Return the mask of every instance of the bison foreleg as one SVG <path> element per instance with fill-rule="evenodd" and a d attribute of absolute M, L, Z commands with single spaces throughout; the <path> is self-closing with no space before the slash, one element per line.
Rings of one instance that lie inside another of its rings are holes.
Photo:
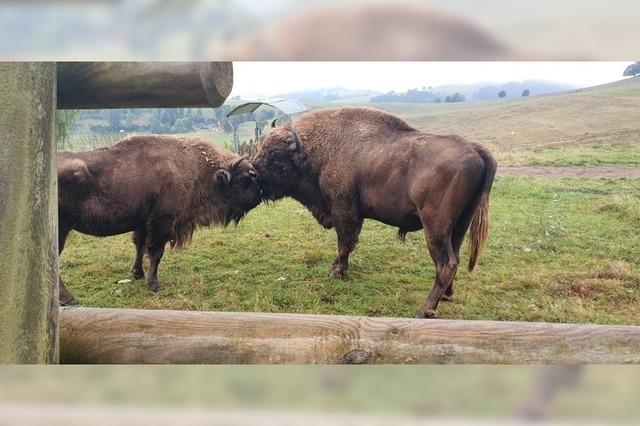
<path fill-rule="evenodd" d="M 148 252 L 150 259 L 150 266 L 146 281 L 149 289 L 155 292 L 159 291 L 162 288 L 157 278 L 157 272 L 158 266 L 162 258 L 165 249 L 166 241 L 164 242 L 155 244 L 148 247 Z"/>
<path fill-rule="evenodd" d="M 67 289 L 61 277 L 59 277 L 59 306 L 66 306 L 77 305 L 78 301 L 74 297 Z"/>
<path fill-rule="evenodd" d="M 62 306 L 66 306 L 75 305 L 79 303 L 74 297 L 67 289 L 60 275 L 59 276 L 59 304 Z M 63 251 L 67 236 L 71 229 L 71 227 L 63 224 L 59 222 L 58 231 L 59 244 L 58 249 L 59 256 Z"/>
<path fill-rule="evenodd" d="M 362 227 L 363 221 L 356 213 L 346 209 L 336 211 L 333 215 L 333 219 L 338 239 L 338 255 L 333 264 L 330 276 L 341 279 L 344 279 L 349 266 L 349 255 L 355 249 L 358 242 L 360 232 Z"/>
<path fill-rule="evenodd" d="M 145 250 L 146 252 L 146 242 L 147 232 L 144 228 L 133 232 L 133 241 L 136 247 L 136 257 L 132 266 L 131 271 L 135 279 L 139 279 L 144 277 L 143 263 L 142 265 Z"/>
<path fill-rule="evenodd" d="M 159 282 L 158 283 L 157 274 L 158 266 L 162 258 L 166 244 L 171 238 L 170 232 L 168 230 L 169 223 L 165 221 L 150 222 L 147 227 L 147 233 L 146 248 L 150 261 L 150 265 L 146 280 L 147 284 L 152 291 L 158 291 L 162 288 Z"/>

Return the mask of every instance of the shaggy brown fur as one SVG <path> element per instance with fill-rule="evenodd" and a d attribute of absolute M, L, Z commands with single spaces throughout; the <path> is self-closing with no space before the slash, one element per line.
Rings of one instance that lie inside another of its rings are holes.
<path fill-rule="evenodd" d="M 496 169 L 496 162 L 486 148 L 454 135 L 444 136 L 417 131 L 403 120 L 388 113 L 374 109 L 345 107 L 340 109 L 319 110 L 305 114 L 295 122 L 294 128 L 288 125 L 275 128 L 262 139 L 260 149 L 254 161 L 265 197 L 273 200 L 289 196 L 304 204 L 325 228 L 335 227 L 338 238 L 338 254 L 331 272 L 334 277 L 343 278 L 348 268 L 348 256 L 355 249 L 364 218 L 371 218 L 399 228 L 398 236 L 402 239 L 406 233 L 424 229 L 429 252 L 436 266 L 435 284 L 426 302 L 418 312 L 418 317 L 433 317 L 439 300 L 453 295 L 452 283 L 458 266 L 460 246 L 471 224 L 471 254 L 469 269 L 473 268 L 487 237 L 489 195 Z"/>
<path fill-rule="evenodd" d="M 58 153 L 59 235 L 59 251 L 62 252 L 67 235 L 72 230 L 96 236 L 109 236 L 133 231 L 133 238 L 137 252 L 132 271 L 136 279 L 144 276 L 142 261 L 145 251 L 151 259 L 147 280 L 150 289 L 156 291 L 161 288 L 157 280 L 157 268 L 167 242 L 173 247 L 181 248 L 189 244 L 196 226 L 227 225 L 233 221 L 237 222 L 262 199 L 252 164 L 233 153 L 196 138 L 161 136 L 138 136 L 128 138 L 110 147 L 82 153 L 62 152 Z M 60 278 L 60 302 L 72 305 L 75 301 Z"/>

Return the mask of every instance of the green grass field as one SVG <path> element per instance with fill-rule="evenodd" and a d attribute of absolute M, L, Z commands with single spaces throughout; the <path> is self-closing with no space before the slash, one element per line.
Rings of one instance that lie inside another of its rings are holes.
<path fill-rule="evenodd" d="M 255 208 L 238 227 L 203 229 L 197 232 L 191 247 L 181 251 L 167 251 L 160 267 L 160 277 L 165 289 L 152 294 L 141 280 L 119 285 L 118 280 L 129 278 L 134 249 L 128 235 L 98 238 L 72 233 L 61 259 L 62 273 L 69 288 L 85 306 L 169 309 L 311 313 L 411 317 L 427 295 L 434 279 L 434 267 L 427 255 L 422 231 L 410 234 L 404 244 L 395 238 L 396 229 L 368 220 L 361 235 L 361 244 L 352 257 L 349 279 L 343 282 L 326 276 L 335 255 L 335 232 L 322 229 L 301 205 L 289 199 Z M 640 179 L 572 179 L 536 180 L 525 178 L 497 178 L 492 196 L 490 238 L 485 254 L 474 274 L 460 268 L 456 281 L 456 296 L 453 302 L 442 302 L 439 307 L 439 318 L 640 324 L 640 194 Z M 463 264 L 468 261 L 464 247 Z"/>
<path fill-rule="evenodd" d="M 514 151 L 500 151 L 495 155 L 501 165 L 529 165 L 552 166 L 589 166 L 612 165 L 635 166 L 640 165 L 640 137 L 638 144 L 624 144 L 612 145 L 604 144 L 600 145 L 567 147 L 563 146 L 529 151 L 518 150 Z"/>

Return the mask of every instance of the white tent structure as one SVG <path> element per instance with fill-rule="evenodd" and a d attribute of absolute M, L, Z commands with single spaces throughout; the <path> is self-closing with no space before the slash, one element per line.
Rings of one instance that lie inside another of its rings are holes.
<path fill-rule="evenodd" d="M 227 115 L 227 118 L 234 116 L 246 114 L 251 114 L 251 115 L 255 122 L 255 140 L 257 141 L 261 135 L 261 130 L 254 115 L 255 111 L 261 107 L 266 106 L 274 108 L 280 112 L 284 116 L 290 118 L 295 114 L 304 112 L 309 110 L 306 106 L 294 99 L 282 98 L 275 98 L 273 99 L 269 99 L 246 102 L 233 108 Z M 232 125 L 234 134 L 233 136 L 234 146 L 237 153 L 239 149 L 239 139 L 236 127 Z"/>

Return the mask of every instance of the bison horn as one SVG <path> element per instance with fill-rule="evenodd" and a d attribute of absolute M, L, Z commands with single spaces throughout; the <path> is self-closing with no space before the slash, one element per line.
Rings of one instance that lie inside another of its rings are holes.
<path fill-rule="evenodd" d="M 273 119 L 270 126 L 271 128 L 275 128 L 276 126 L 277 118 L 276 118 L 274 119 Z"/>
<path fill-rule="evenodd" d="M 248 158 L 245 154 L 244 156 L 241 157 L 232 164 L 231 169 L 232 171 L 236 169 L 240 164 L 240 163 Z"/>

